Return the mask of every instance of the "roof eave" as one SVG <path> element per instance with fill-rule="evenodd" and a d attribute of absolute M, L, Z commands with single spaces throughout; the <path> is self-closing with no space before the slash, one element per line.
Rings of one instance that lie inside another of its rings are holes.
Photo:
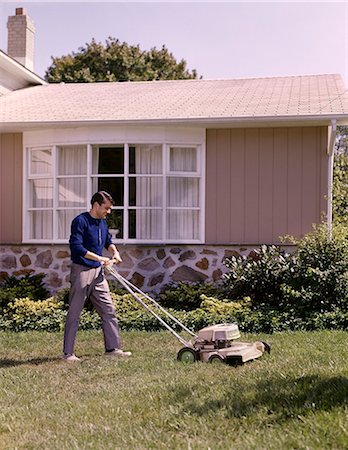
<path fill-rule="evenodd" d="M 334 118 L 338 125 L 348 125 L 348 114 L 326 114 L 324 115 L 292 116 L 275 116 L 271 117 L 267 116 L 240 117 L 226 118 L 191 118 L 149 119 L 127 120 L 98 120 L 54 121 L 16 122 L 4 122 L 0 123 L 0 132 L 20 132 L 34 129 L 51 128 L 72 128 L 88 126 L 105 126 L 109 125 L 130 126 L 184 126 L 208 128 L 266 127 L 303 126 L 329 126 Z"/>
<path fill-rule="evenodd" d="M 40 85 L 47 85 L 48 83 L 42 78 L 8 55 L 0 50 L 0 64 L 7 70 L 11 73 L 13 73 L 20 77 L 24 80 L 29 84 Z"/>

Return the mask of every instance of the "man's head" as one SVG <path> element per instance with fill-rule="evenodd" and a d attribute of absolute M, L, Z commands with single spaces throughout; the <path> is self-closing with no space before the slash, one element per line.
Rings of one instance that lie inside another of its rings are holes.
<path fill-rule="evenodd" d="M 111 213 L 111 209 L 114 201 L 111 195 L 105 191 L 99 191 L 93 195 L 91 199 L 91 207 L 92 205 L 91 214 L 92 216 L 98 219 L 105 219 L 107 215 Z"/>

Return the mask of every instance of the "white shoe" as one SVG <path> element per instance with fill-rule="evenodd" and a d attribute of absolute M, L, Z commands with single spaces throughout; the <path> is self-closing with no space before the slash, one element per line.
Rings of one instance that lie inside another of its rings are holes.
<path fill-rule="evenodd" d="M 105 356 L 110 357 L 128 357 L 132 355 L 132 353 L 128 351 L 124 351 L 120 349 L 114 349 L 113 351 L 109 352 L 105 352 Z"/>
<path fill-rule="evenodd" d="M 80 357 L 79 359 L 75 354 L 64 354 L 62 358 L 64 361 L 69 362 L 74 362 L 81 361 Z"/>

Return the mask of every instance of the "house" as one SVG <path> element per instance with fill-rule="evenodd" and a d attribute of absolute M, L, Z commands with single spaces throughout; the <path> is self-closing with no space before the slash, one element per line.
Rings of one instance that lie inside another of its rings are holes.
<path fill-rule="evenodd" d="M 330 227 L 333 150 L 336 126 L 348 123 L 348 97 L 340 75 L 334 74 L 242 79 L 69 84 L 48 84 L 32 72 L 34 26 L 22 8 L 8 21 L 9 33 L 8 55 L 0 51 L 0 238 L 1 276 L 25 274 L 32 270 L 46 273 L 46 282 L 52 291 L 67 285 L 69 278 L 69 232 L 72 218 L 88 208 L 92 192 L 101 189 L 109 191 L 116 200 L 110 225 L 123 258 L 119 272 L 145 290 L 156 290 L 170 281 L 218 280 L 224 271 L 223 258 L 230 255 L 246 254 L 261 244 L 279 244 L 279 236 L 290 235 L 301 237 L 326 217 Z"/>

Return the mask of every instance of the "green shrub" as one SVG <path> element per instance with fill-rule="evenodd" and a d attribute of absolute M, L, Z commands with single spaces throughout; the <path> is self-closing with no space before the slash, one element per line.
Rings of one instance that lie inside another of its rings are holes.
<path fill-rule="evenodd" d="M 334 227 L 331 240 L 328 237 L 327 228 L 323 225 L 318 227 L 301 239 L 287 238 L 290 242 L 297 245 L 297 249 L 293 255 L 285 254 L 279 247 L 271 246 L 263 246 L 252 256 L 240 258 L 228 258 L 225 263 L 228 271 L 224 277 L 224 283 L 225 295 L 230 299 L 250 296 L 254 309 L 273 309 L 277 311 L 291 313 L 300 318 L 309 320 L 316 313 L 324 313 L 329 312 L 336 308 L 346 310 L 348 305 L 348 228 L 343 226 Z"/>
<path fill-rule="evenodd" d="M 43 282 L 43 278 L 45 277 L 45 274 L 42 273 L 38 274 L 29 274 L 19 278 L 14 276 L 10 276 L 5 278 L 0 285 L 0 310 L 6 305 L 10 302 L 17 298 L 29 298 L 33 300 L 42 300 L 48 298 L 50 294 Z"/>
<path fill-rule="evenodd" d="M 292 270 L 293 262 L 294 257 L 282 251 L 280 247 L 263 245 L 249 256 L 226 258 L 225 263 L 228 271 L 224 276 L 224 293 L 227 298 L 232 299 L 249 296 L 252 300 L 253 307 L 257 307 L 263 305 L 272 305 L 276 306 L 280 304 L 282 295 L 281 285 L 287 281 Z"/>
<path fill-rule="evenodd" d="M 328 238 L 327 231 L 325 226 L 318 226 L 310 233 L 300 240 L 293 239 L 293 242 L 297 244 L 298 248 L 293 263 L 291 276 L 287 282 L 287 286 L 283 286 L 284 301 L 288 304 L 299 309 L 303 315 L 315 312 L 325 312 L 330 311 L 335 308 L 347 309 L 348 303 L 348 227 L 338 225 L 333 228 L 331 240 Z"/>
<path fill-rule="evenodd" d="M 203 294 L 207 296 L 217 297 L 218 298 L 222 296 L 221 288 L 211 283 L 204 283 L 200 282 L 192 283 L 179 282 L 175 283 L 172 283 L 163 287 L 157 299 L 162 306 L 166 308 L 172 308 L 176 310 L 181 310 L 188 311 L 193 310 L 199 307 L 201 303 L 201 295 Z"/>
<path fill-rule="evenodd" d="M 62 330 L 65 320 L 66 313 L 62 309 L 62 303 L 57 301 L 57 299 L 53 297 L 43 300 L 33 300 L 27 297 L 18 299 L 17 298 L 10 302 L 4 307 L 0 322 L 1 326 L 4 330 L 19 331 L 37 330 L 54 331 Z"/>
<path fill-rule="evenodd" d="M 333 218 L 336 223 L 340 223 L 344 224 L 348 226 L 348 157 L 348 153 L 344 153 L 343 151 L 341 152 L 336 152 L 334 160 L 333 181 Z M 345 146 L 346 152 L 347 152 L 347 143 Z"/>

